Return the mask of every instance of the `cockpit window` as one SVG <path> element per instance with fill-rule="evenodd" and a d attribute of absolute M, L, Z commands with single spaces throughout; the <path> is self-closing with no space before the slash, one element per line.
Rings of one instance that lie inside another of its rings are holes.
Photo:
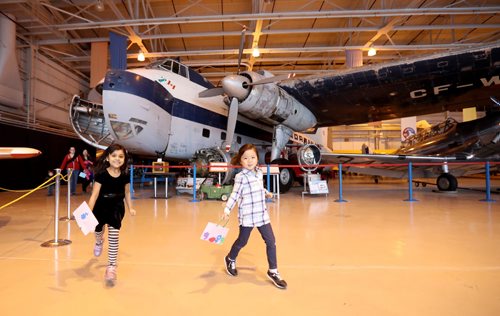
<path fill-rule="evenodd" d="M 183 65 L 179 65 L 181 66 L 180 68 L 180 72 L 178 73 L 184 77 L 189 78 L 188 75 L 188 71 L 186 66 Z"/>
<path fill-rule="evenodd" d="M 171 71 L 172 67 L 172 60 L 168 59 L 164 61 L 161 65 L 161 67 L 165 69 L 166 70 Z"/>
<path fill-rule="evenodd" d="M 174 61 L 172 61 L 172 67 L 171 71 L 174 73 L 179 74 L 179 63 L 178 63 Z"/>
<path fill-rule="evenodd" d="M 168 59 L 165 60 L 159 64 L 159 68 L 178 74 L 184 77 L 189 79 L 189 72 L 187 66 L 184 65 L 174 60 Z"/>

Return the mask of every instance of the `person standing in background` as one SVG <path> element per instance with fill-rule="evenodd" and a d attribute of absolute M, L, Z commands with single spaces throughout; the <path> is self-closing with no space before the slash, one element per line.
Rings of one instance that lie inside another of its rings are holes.
<path fill-rule="evenodd" d="M 70 177 L 68 185 L 70 185 L 70 189 L 71 195 L 76 195 L 76 188 L 79 175 L 80 171 L 82 168 L 82 161 L 80 156 L 76 154 L 76 150 L 75 147 L 70 147 L 68 154 L 65 155 L 60 167 L 61 171 L 68 170 L 66 169 L 71 168 L 72 170 Z"/>
<path fill-rule="evenodd" d="M 368 154 L 370 153 L 369 148 L 365 143 L 363 143 L 361 149 L 361 153 L 364 154 Z"/>
<path fill-rule="evenodd" d="M 94 164 L 89 153 L 88 153 L 87 149 L 84 149 L 82 153 L 82 160 L 81 158 L 83 170 L 82 172 L 85 174 L 85 177 L 82 177 L 82 192 L 85 193 L 88 186 L 92 183 L 94 178 L 93 171 L 93 166 Z"/>

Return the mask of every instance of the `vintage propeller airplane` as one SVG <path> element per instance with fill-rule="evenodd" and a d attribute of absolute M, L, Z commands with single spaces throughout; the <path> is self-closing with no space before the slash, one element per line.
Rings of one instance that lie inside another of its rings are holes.
<path fill-rule="evenodd" d="M 113 142 L 120 142 L 136 154 L 186 160 L 193 159 L 204 164 L 214 161 L 229 162 L 229 152 L 239 149 L 240 144 L 248 143 L 263 144 L 271 147 L 269 161 L 283 165 L 290 164 L 281 154 L 294 132 L 311 133 L 328 126 L 361 123 L 454 110 L 475 106 L 483 108 L 490 105 L 489 97 L 498 95 L 500 80 L 500 41 L 487 45 L 394 62 L 344 70 L 327 75 L 298 78 L 276 77 L 266 71 L 245 71 L 223 78 L 221 87 L 215 87 L 194 70 L 173 59 L 157 61 L 144 68 L 108 71 L 102 85 L 97 90 L 102 92 L 102 102 L 92 102 L 75 96 L 70 106 L 71 123 L 81 139 L 98 148 L 103 148 Z M 280 189 L 286 192 L 293 182 L 293 170 L 283 167 L 280 171 Z M 319 163 L 311 151 L 313 146 L 306 146 L 301 152 L 303 163 Z M 228 174 L 223 181 L 229 180 Z"/>
<path fill-rule="evenodd" d="M 400 148 L 393 154 L 341 154 L 327 153 L 323 155 L 324 162 L 350 164 L 343 170 L 362 174 L 398 178 L 408 178 L 408 170 L 406 166 L 395 166 L 390 164 L 399 164 L 408 162 L 419 163 L 412 167 L 413 178 L 436 178 L 437 188 L 441 191 L 455 191 L 458 187 L 457 177 L 486 172 L 484 164 L 487 161 L 500 161 L 500 103 L 493 98 L 491 99 L 497 105 L 487 112 L 484 117 L 470 121 L 459 123 L 451 117 L 440 123 L 421 131 L 405 140 Z M 497 164 L 489 170 L 500 170 Z M 471 162 L 478 162 L 472 165 Z M 375 178 L 377 183 L 379 178 Z"/>

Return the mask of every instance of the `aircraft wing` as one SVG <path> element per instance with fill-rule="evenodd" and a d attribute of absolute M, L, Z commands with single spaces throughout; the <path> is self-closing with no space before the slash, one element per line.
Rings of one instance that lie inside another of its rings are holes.
<path fill-rule="evenodd" d="M 317 127 L 356 124 L 439 112 L 477 106 L 491 106 L 490 96 L 498 96 L 500 80 L 500 67 L 496 66 L 500 63 L 500 41 L 490 45 L 452 52 L 445 52 L 420 58 L 403 60 L 388 64 L 367 66 L 349 69 L 331 74 L 286 80 L 278 83 L 280 87 L 304 105 L 317 117 Z"/>
<path fill-rule="evenodd" d="M 454 156 L 436 156 L 414 155 L 397 155 L 375 154 L 346 154 L 322 153 L 322 164 L 349 164 L 343 170 L 360 174 L 398 178 L 408 178 L 408 163 L 412 161 L 412 174 L 414 178 L 433 178 L 438 176 L 443 173 L 443 165 L 446 165 L 450 173 L 457 177 L 474 174 L 484 173 L 486 159 L 479 159 L 461 154 Z M 500 167 L 497 165 L 493 165 L 492 169 Z"/>

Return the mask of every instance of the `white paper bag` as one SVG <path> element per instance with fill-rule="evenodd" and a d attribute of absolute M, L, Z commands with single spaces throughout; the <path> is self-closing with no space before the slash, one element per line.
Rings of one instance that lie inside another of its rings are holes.
<path fill-rule="evenodd" d="M 227 227 L 218 225 L 218 224 L 210 222 L 208 222 L 200 238 L 201 240 L 205 240 L 211 243 L 219 244 L 219 245 L 223 243 L 227 235 L 229 229 Z"/>
<path fill-rule="evenodd" d="M 84 235 L 86 235 L 90 232 L 94 232 L 95 228 L 98 224 L 98 222 L 96 218 L 86 202 L 84 201 L 73 213 L 74 216 L 78 226 L 79 226 L 82 231 Z"/>

